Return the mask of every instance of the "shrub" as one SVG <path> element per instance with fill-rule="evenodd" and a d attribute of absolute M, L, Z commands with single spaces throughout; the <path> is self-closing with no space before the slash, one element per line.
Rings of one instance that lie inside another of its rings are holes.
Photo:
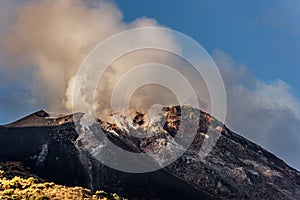
<path fill-rule="evenodd" d="M 113 199 L 117 200 L 121 200 L 121 198 L 115 193 L 111 195 Z"/>
<path fill-rule="evenodd" d="M 100 191 L 96 191 L 96 193 L 95 194 L 100 197 L 108 197 L 108 195 L 105 191 L 101 190 Z"/>
<path fill-rule="evenodd" d="M 3 194 L 4 195 L 13 195 L 14 194 L 14 190 L 12 189 L 8 189 L 4 191 Z"/>
<path fill-rule="evenodd" d="M 22 188 L 22 186 L 20 182 L 21 182 L 21 178 L 17 176 L 15 176 L 10 182 L 10 188 L 17 189 L 15 188 L 20 188 L 18 189 Z"/>
<path fill-rule="evenodd" d="M 50 198 L 45 195 L 41 195 L 43 196 L 39 196 L 34 199 L 36 200 L 50 200 Z"/>
<path fill-rule="evenodd" d="M 35 183 L 37 183 L 37 179 L 36 179 L 32 177 L 31 177 L 27 179 L 26 182 L 27 184 L 32 185 Z"/>

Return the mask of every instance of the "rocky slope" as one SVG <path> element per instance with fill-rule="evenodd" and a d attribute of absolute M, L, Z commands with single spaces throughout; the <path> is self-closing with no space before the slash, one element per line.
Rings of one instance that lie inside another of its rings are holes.
<path fill-rule="evenodd" d="M 157 128 L 156 124 L 149 124 L 142 113 L 136 113 L 131 124 L 126 119 L 117 124 L 110 123 L 99 120 L 93 127 L 115 144 L 126 150 L 134 152 L 156 152 L 167 146 L 176 149 L 178 141 L 174 139 L 183 127 L 185 131 L 189 131 L 190 123 L 198 123 L 197 133 L 192 143 L 182 156 L 171 164 L 157 171 L 139 174 L 120 172 L 104 165 L 92 156 L 89 149 L 93 142 L 79 136 L 75 129 L 75 122 L 79 122 L 83 115 L 79 113 L 72 115 L 52 116 L 44 111 L 40 111 L 13 123 L 0 127 L 0 162 L 9 161 L 20 161 L 28 170 L 44 179 L 68 186 L 81 186 L 89 188 L 94 191 L 99 189 L 103 189 L 109 192 L 115 192 L 130 199 L 296 199 L 300 199 L 300 173 L 287 165 L 281 160 L 257 145 L 232 132 L 215 119 L 207 114 L 190 107 L 169 107 L 163 109 L 157 122 L 162 124 L 161 128 Z M 205 140 L 217 134 L 219 137 L 217 143 L 205 158 L 199 153 Z M 127 133 L 151 133 L 153 137 L 139 138 Z M 182 115 L 188 116 L 188 120 L 182 120 Z M 161 164 L 162 160 L 158 160 L 158 165 Z"/>

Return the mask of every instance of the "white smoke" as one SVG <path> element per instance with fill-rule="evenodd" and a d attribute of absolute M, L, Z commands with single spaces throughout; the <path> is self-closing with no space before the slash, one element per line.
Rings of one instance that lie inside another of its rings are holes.
<path fill-rule="evenodd" d="M 74 84 L 76 79 L 75 75 L 80 65 L 92 49 L 98 44 L 114 34 L 134 28 L 159 26 L 155 19 L 143 18 L 137 19 L 131 22 L 124 22 L 122 13 L 114 3 L 106 1 L 54 0 L 36 1 L 30 1 L 6 3 L 10 9 L 2 11 L 1 15 L 6 18 L 1 24 L 0 40 L 5 50 L 3 54 L 5 65 L 1 65 L 2 70 L 9 72 L 21 69 L 27 71 L 31 70 L 32 74 L 28 77 L 16 77 L 15 80 L 24 78 L 33 79 L 36 84 L 30 86 L 29 90 L 31 98 L 47 109 L 58 112 L 71 111 L 74 88 Z M 118 80 L 125 72 L 138 65 L 150 62 L 164 63 L 168 65 L 177 65 L 177 69 L 183 68 L 178 63 L 179 59 L 164 52 L 157 52 L 148 50 L 131 53 L 116 60 L 107 71 L 99 84 L 97 96 L 97 110 L 104 111 L 109 109 L 111 94 L 114 87 Z M 171 48 L 178 48 L 170 35 L 159 35 L 155 36 L 143 35 L 137 35 L 133 38 L 127 38 L 133 42 L 141 42 L 144 38 L 153 37 L 160 38 L 159 42 L 164 43 Z M 136 98 L 133 104 L 140 105 L 138 102 L 144 102 L 150 106 L 152 99 L 148 96 L 141 98 Z M 209 96 L 204 85 L 203 89 L 199 89 L 199 96 Z M 171 99 L 165 104 L 173 104 L 177 102 L 165 92 L 167 99 Z M 157 74 L 148 74 L 144 76 L 157 76 Z M 160 95 L 163 100 L 161 90 L 156 96 Z M 155 96 L 155 90 L 152 89 L 152 95 Z M 203 102 L 203 108 L 208 106 Z M 106 54 L 111 54 L 108 49 Z M 142 76 L 134 78 L 144 78 Z"/>
<path fill-rule="evenodd" d="M 114 4 L 102 1 L 97 4 L 97 7 L 91 8 L 83 2 L 78 0 L 54 1 L 48 0 L 44 1 L 28 1 L 15 3 L 13 8 L 1 15 L 10 16 L 10 20 L 1 27 L 4 31 L 1 35 L 1 41 L 5 51 L 6 61 L 5 70 L 11 70 L 15 68 L 35 67 L 33 77 L 38 81 L 38 85 L 31 88 L 33 92 L 34 97 L 47 104 L 50 109 L 58 110 L 63 109 L 62 101 L 64 98 L 68 82 L 76 72 L 80 64 L 87 54 L 97 43 L 111 35 L 121 31 L 125 29 L 126 24 L 122 22 L 122 14 Z"/>

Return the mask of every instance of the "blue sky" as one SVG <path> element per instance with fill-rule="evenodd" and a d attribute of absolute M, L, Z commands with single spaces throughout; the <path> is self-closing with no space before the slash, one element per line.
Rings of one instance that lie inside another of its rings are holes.
<path fill-rule="evenodd" d="M 118 0 L 117 3 L 123 12 L 125 20 L 129 21 L 142 16 L 148 17 L 156 19 L 159 23 L 186 34 L 196 40 L 210 53 L 215 49 L 219 49 L 231 55 L 234 60 L 239 64 L 246 65 L 250 72 L 260 79 L 266 81 L 270 81 L 276 79 L 281 79 L 293 86 L 294 94 L 299 98 L 300 79 L 298 76 L 300 70 L 299 66 L 300 62 L 300 26 L 299 22 L 300 14 L 300 1 L 278 1 L 274 0 L 264 1 L 256 0 L 248 1 L 230 0 L 232 1 L 198 0 L 182 1 L 166 0 L 162 1 L 158 0 L 146 1 L 134 0 L 128 1 Z"/>

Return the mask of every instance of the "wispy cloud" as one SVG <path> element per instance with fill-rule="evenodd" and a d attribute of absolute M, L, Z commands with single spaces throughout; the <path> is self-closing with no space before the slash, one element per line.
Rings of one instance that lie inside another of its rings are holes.
<path fill-rule="evenodd" d="M 291 165 L 300 169 L 300 161 L 299 157 L 300 147 L 300 135 L 298 130 L 300 130 L 300 101 L 293 96 L 292 89 L 290 85 L 282 80 L 278 79 L 267 83 L 257 79 L 247 71 L 245 66 L 240 66 L 235 63 L 229 55 L 219 50 L 216 50 L 213 57 L 222 72 L 224 78 L 228 100 L 228 109 L 226 123 L 230 128 L 257 143 L 261 145 L 285 160 Z"/>

